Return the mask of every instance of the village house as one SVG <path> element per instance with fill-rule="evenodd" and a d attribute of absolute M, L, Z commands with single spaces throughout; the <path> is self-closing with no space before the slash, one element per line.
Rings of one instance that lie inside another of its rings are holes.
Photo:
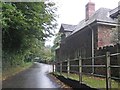
<path fill-rule="evenodd" d="M 59 32 L 60 34 L 61 32 L 61 38 L 60 47 L 56 49 L 56 60 L 60 61 L 65 60 L 69 58 L 69 59 L 73 59 L 77 57 L 79 55 L 81 55 L 82 58 L 87 57 L 93 57 L 95 56 L 97 52 L 96 51 L 100 49 L 98 48 L 102 48 L 106 46 L 113 46 L 115 43 L 112 42 L 114 34 L 113 33 L 115 29 L 118 25 L 118 20 L 116 18 L 119 14 L 120 11 L 119 11 L 118 7 L 112 10 L 107 8 L 101 8 L 96 11 L 95 10 L 95 3 L 91 2 L 88 2 L 86 6 L 85 17 L 80 23 L 76 25 L 62 24 L 61 25 Z M 94 62 L 92 59 L 91 62 L 84 62 L 87 64 L 94 64 Z"/>
<path fill-rule="evenodd" d="M 86 16 L 84 20 L 80 21 L 81 22 L 77 25 L 61 24 L 61 26 L 59 32 L 63 34 L 61 34 L 61 39 L 60 48 L 56 49 L 56 52 L 60 53 L 56 55 L 63 56 L 56 59 L 58 59 L 62 60 L 68 58 L 74 58 L 77 52 L 81 53 L 82 57 L 88 57 L 92 56 L 92 53 L 95 53 L 95 50 L 101 47 L 113 45 L 114 44 L 111 40 L 113 35 L 112 33 L 114 29 L 112 28 L 116 28 L 116 27 L 118 24 L 117 19 L 115 19 L 115 17 L 118 13 L 118 8 L 113 9 L 113 10 L 105 8 L 101 8 L 96 11 L 95 10 L 95 4 L 92 2 L 88 2 L 88 4 L 86 6 Z"/>

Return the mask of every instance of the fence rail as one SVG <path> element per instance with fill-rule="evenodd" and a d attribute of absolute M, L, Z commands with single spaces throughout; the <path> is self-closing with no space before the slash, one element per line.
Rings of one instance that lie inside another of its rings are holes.
<path fill-rule="evenodd" d="M 62 76 L 62 72 L 64 71 L 65 72 L 66 71 L 67 73 L 67 77 L 69 77 L 69 75 L 71 72 L 76 73 L 80 74 L 79 75 L 79 82 L 82 83 L 82 75 L 85 73 L 81 70 L 85 67 L 88 68 L 98 67 L 96 68 L 105 68 L 106 75 L 105 73 L 105 75 L 101 75 L 92 73 L 92 74 L 91 73 L 87 73 L 87 74 L 92 75 L 101 77 L 105 77 L 106 79 L 106 88 L 107 90 L 111 88 L 111 79 L 113 79 L 120 80 L 120 78 L 116 77 L 112 77 L 111 74 L 111 68 L 120 68 L 120 65 L 119 67 L 120 63 L 119 65 L 111 65 L 110 63 L 111 57 L 120 55 L 120 53 L 110 54 L 110 52 L 106 52 L 106 55 L 97 56 L 95 57 L 81 58 L 81 55 L 78 56 L 80 57 L 73 59 L 69 59 L 62 61 L 54 62 L 53 65 L 54 67 L 53 68 L 54 70 L 52 71 L 55 71 L 55 67 L 59 67 L 61 69 L 59 71 Z M 95 59 L 100 58 L 104 58 L 102 57 L 106 58 L 106 62 L 105 65 L 83 65 L 82 61 L 85 60 Z M 72 65 L 69 63 L 75 62 L 73 61 L 78 61 L 78 65 Z M 72 71 L 74 70 L 70 70 L 71 67 L 78 67 L 78 71 L 76 70 Z M 66 70 L 65 70 L 62 69 L 65 68 L 66 66 Z M 119 70 L 118 72 L 120 72 Z"/>

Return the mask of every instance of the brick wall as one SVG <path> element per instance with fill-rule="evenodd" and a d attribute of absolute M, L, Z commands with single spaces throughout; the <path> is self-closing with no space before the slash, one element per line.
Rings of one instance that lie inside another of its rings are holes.
<path fill-rule="evenodd" d="M 97 41 L 98 47 L 108 46 L 112 44 L 111 40 L 113 33 L 112 35 L 112 30 L 111 26 L 100 25 L 99 27 L 98 25 L 98 43 Z"/>

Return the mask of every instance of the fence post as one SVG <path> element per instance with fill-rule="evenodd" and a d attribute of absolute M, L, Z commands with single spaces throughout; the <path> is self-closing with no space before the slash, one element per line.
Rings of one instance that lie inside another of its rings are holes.
<path fill-rule="evenodd" d="M 120 15 L 118 15 L 118 41 L 120 41 L 120 25 L 119 27 L 120 19 Z M 118 56 L 118 66 L 120 66 L 120 54 Z M 116 46 L 118 46 L 118 53 L 120 53 L 120 47 L 120 43 Z M 120 10 L 119 4 L 120 6 L 120 0 L 118 3 L 118 10 Z M 119 72 L 119 79 L 120 77 L 120 68 L 118 68 Z M 120 83 L 118 83 L 118 90 L 120 87 Z"/>
<path fill-rule="evenodd" d="M 53 65 L 53 73 L 57 72 L 56 71 L 55 69 L 56 65 L 55 63 L 57 62 L 54 62 Z"/>
<path fill-rule="evenodd" d="M 111 89 L 111 76 L 110 63 L 110 52 L 106 52 L 106 89 L 109 90 Z"/>
<path fill-rule="evenodd" d="M 79 58 L 79 83 L 82 83 L 82 59 L 80 55 Z"/>
<path fill-rule="evenodd" d="M 120 54 L 119 53 L 117 60 L 118 58 L 118 66 L 120 66 Z M 118 69 L 119 73 L 118 74 L 120 79 L 120 67 Z M 120 83 L 118 83 L 118 89 L 120 89 Z"/>
<path fill-rule="evenodd" d="M 54 63 L 52 64 L 53 68 L 53 75 L 55 73 L 54 70 Z"/>
<path fill-rule="evenodd" d="M 62 60 L 60 63 L 60 75 L 62 75 Z"/>
<path fill-rule="evenodd" d="M 70 62 L 68 57 L 67 64 L 67 79 L 69 77 L 70 71 Z"/>

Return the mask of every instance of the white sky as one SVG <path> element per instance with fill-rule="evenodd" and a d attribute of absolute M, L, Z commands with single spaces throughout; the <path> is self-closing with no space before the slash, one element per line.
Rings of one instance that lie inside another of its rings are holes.
<path fill-rule="evenodd" d="M 53 0 L 51 1 L 55 1 L 55 2 L 58 7 L 57 13 L 59 16 L 59 18 L 57 18 L 57 21 L 59 25 L 58 24 L 58 29 L 54 30 L 56 31 L 56 34 L 59 30 L 61 23 L 70 24 L 76 25 L 77 24 L 82 20 L 85 18 L 85 6 L 88 2 L 89 0 Z M 118 3 L 120 0 L 91 0 L 91 1 L 95 3 L 95 10 L 97 10 L 102 7 L 107 8 L 113 9 L 118 6 Z M 53 43 L 54 37 L 50 38 L 50 39 L 46 41 L 46 45 L 53 45 Z"/>

